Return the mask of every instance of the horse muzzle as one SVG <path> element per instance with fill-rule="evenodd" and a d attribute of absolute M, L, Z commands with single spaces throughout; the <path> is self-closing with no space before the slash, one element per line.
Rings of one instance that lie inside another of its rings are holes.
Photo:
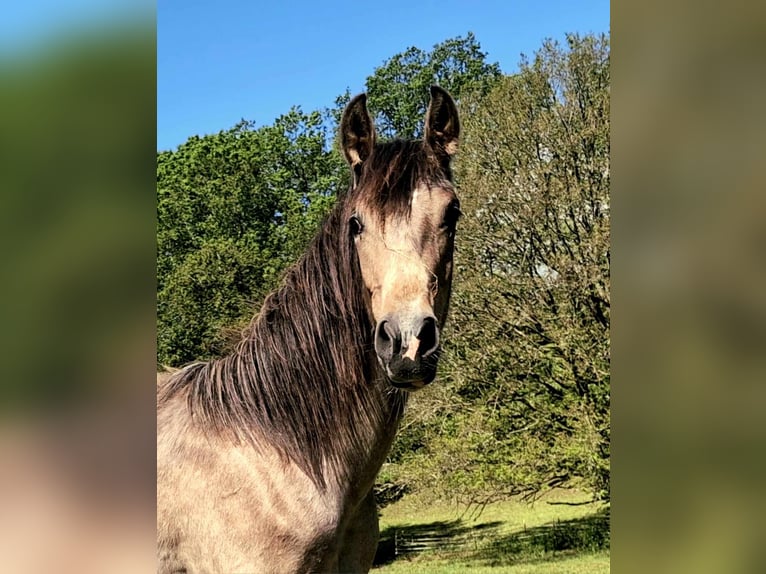
<path fill-rule="evenodd" d="M 431 383 L 435 379 L 439 353 L 439 332 L 435 317 L 431 316 L 423 316 L 400 320 L 393 316 L 387 316 L 376 325 L 374 344 L 376 353 L 392 385 L 398 388 L 408 390 L 417 390 Z"/>

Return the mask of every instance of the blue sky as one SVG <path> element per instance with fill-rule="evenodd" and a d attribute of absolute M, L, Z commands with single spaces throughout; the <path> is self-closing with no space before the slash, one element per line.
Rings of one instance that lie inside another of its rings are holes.
<path fill-rule="evenodd" d="M 440 41 L 473 31 L 491 63 L 497 61 L 506 74 L 516 70 L 521 52 L 531 55 L 546 38 L 563 39 L 565 32 L 596 33 L 609 31 L 609 1 L 422 1 L 382 0 L 377 2 L 224 0 L 202 2 L 198 0 L 157 0 L 158 55 L 157 144 L 159 150 L 175 148 L 191 136 L 212 133 L 229 128 L 243 118 L 264 126 L 296 104 L 306 111 L 327 107 L 348 87 L 353 94 L 363 91 L 365 78 L 390 57 L 412 45 L 427 50 Z"/>
<path fill-rule="evenodd" d="M 103 29 L 107 24 L 122 23 L 136 23 L 146 21 L 150 18 L 154 8 L 153 0 L 26 0 L 14 2 L 4 2 L 0 19 L 0 57 L 18 57 L 42 47 L 62 36 L 74 36 L 80 31 Z"/>

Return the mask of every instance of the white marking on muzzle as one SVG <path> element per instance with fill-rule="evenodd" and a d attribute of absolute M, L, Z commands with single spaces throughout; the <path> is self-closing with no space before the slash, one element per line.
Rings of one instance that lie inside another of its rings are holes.
<path fill-rule="evenodd" d="M 418 338 L 413 336 L 411 340 L 407 349 L 406 353 L 403 354 L 403 357 L 408 358 L 413 361 L 415 360 L 418 349 L 419 349 L 420 341 Z"/>

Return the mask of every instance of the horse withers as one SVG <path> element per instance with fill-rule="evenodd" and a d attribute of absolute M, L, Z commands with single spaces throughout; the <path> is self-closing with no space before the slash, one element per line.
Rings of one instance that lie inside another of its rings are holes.
<path fill-rule="evenodd" d="M 343 152 L 352 170 L 352 181 L 297 264 L 287 272 L 281 287 L 268 297 L 231 355 L 204 363 L 195 363 L 166 376 L 158 385 L 158 548 L 160 573 L 231 573 L 368 572 L 378 541 L 378 522 L 373 493 L 374 480 L 390 448 L 409 393 L 434 381 L 450 296 L 455 229 L 460 212 L 449 165 L 458 145 L 459 123 L 457 108 L 447 92 L 434 85 L 426 114 L 423 140 L 378 142 L 364 93 L 348 103 L 340 125 Z"/>

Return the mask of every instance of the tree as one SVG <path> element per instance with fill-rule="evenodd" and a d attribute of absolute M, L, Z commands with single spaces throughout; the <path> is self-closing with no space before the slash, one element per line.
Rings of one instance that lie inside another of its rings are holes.
<path fill-rule="evenodd" d="M 244 121 L 231 129 L 212 136 L 192 137 L 175 151 L 158 153 L 158 362 L 174 365 L 219 354 L 226 347 L 226 333 L 251 317 L 256 302 L 275 286 L 283 270 L 296 260 L 335 200 L 336 192 L 348 186 L 348 174 L 341 156 L 331 148 L 339 116 L 348 100 L 348 92 L 336 100 L 337 107 L 323 118 L 317 111 L 307 115 L 295 108 L 272 125 L 256 129 L 252 123 Z M 472 33 L 465 38 L 455 38 L 439 44 L 428 54 L 414 47 L 392 58 L 368 78 L 368 91 L 378 112 L 378 128 L 385 136 L 408 136 L 420 131 L 430 84 L 439 83 L 455 95 L 486 91 L 500 75 L 498 64 L 488 65 Z"/>
<path fill-rule="evenodd" d="M 486 94 L 502 75 L 498 63 L 489 64 L 473 33 L 469 32 L 464 39 L 458 36 L 435 45 L 431 51 L 427 52 L 416 47 L 411 47 L 387 60 L 368 77 L 365 84 L 370 109 L 374 111 L 377 133 L 382 138 L 418 138 L 422 136 L 423 122 L 428 101 L 429 86 L 436 84 L 447 90 L 458 101 L 471 93 Z M 348 92 L 336 99 L 335 116 L 337 120 L 352 95 Z"/>
<path fill-rule="evenodd" d="M 271 125 L 256 129 L 251 123 L 243 121 L 233 128 L 215 135 L 191 138 L 176 150 L 158 153 L 158 359 L 159 363 L 175 365 L 220 354 L 226 344 L 226 330 L 252 317 L 255 303 L 274 287 L 283 269 L 297 258 L 332 204 L 338 189 L 346 176 L 343 161 L 330 150 L 318 113 L 305 114 L 294 108 Z"/>
<path fill-rule="evenodd" d="M 501 76 L 498 64 L 488 64 L 473 35 L 439 43 L 428 53 L 413 47 L 389 59 L 366 80 L 370 104 L 383 137 L 418 137 L 429 85 L 439 83 L 459 99 L 463 134 L 455 171 L 464 216 L 458 233 L 453 301 L 439 381 L 411 403 L 381 479 L 416 489 L 483 500 L 520 492 L 533 496 L 553 486 L 585 485 L 598 497 L 609 498 L 609 326 L 610 322 L 609 235 L 609 38 L 568 36 L 566 50 L 549 41 L 513 76 Z M 348 99 L 348 91 L 324 117 L 294 109 L 271 125 L 258 128 L 246 121 L 216 135 L 192 138 L 175 151 L 158 153 L 158 361 L 171 366 L 219 354 L 226 344 L 226 332 L 252 317 L 257 302 L 276 285 L 284 269 L 296 260 L 340 191 L 348 185 L 348 171 L 338 152 L 330 148 L 338 115 Z"/>
<path fill-rule="evenodd" d="M 420 421 L 407 432 L 416 436 L 421 450 L 403 457 L 410 465 L 399 470 L 412 482 L 438 484 L 444 491 L 477 499 L 519 493 L 534 495 L 554 486 L 586 486 L 596 497 L 609 498 L 610 391 L 609 350 L 610 301 L 609 256 L 609 38 L 567 36 L 567 50 L 547 41 L 531 62 L 523 61 L 519 74 L 507 77 L 485 97 L 473 99 L 463 117 L 464 136 L 456 170 L 464 215 L 457 243 L 455 288 L 442 376 L 451 383 L 451 393 L 425 411 L 415 402 L 413 416 Z"/>

